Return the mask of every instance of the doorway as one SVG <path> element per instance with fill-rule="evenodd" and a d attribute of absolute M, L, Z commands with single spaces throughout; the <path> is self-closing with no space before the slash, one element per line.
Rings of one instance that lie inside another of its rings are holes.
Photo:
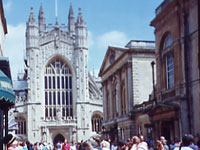
<path fill-rule="evenodd" d="M 59 134 L 57 135 L 56 135 L 53 141 L 54 146 L 55 145 L 59 142 L 64 143 L 65 139 L 63 136 L 64 135 Z"/>
<path fill-rule="evenodd" d="M 161 131 L 162 134 L 160 135 L 164 136 L 167 141 L 170 141 L 172 136 L 174 136 L 170 134 L 174 132 L 171 131 L 175 128 L 174 127 L 173 121 L 163 121 L 162 124 L 162 128 L 161 126 L 162 132 Z"/>

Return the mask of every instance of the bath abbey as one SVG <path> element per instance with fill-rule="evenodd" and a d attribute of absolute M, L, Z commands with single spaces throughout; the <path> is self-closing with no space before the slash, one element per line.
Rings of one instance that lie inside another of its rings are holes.
<path fill-rule="evenodd" d="M 17 120 L 19 129 L 17 134 L 22 136 L 33 142 L 40 141 L 45 142 L 56 143 L 65 139 L 69 141 L 79 141 L 87 139 L 95 133 L 100 132 L 103 118 L 103 106 L 100 80 L 88 72 L 88 36 L 86 24 L 82 15 L 81 9 L 79 9 L 78 17 L 76 19 L 73 11 L 72 4 L 69 9 L 68 20 L 68 25 L 60 24 L 56 20 L 55 24 L 46 24 L 44 11 L 41 4 L 39 12 L 38 20 L 35 18 L 32 7 L 26 26 L 26 55 L 25 62 L 26 66 L 25 73 L 18 74 L 18 80 L 13 82 L 16 98 Z"/>

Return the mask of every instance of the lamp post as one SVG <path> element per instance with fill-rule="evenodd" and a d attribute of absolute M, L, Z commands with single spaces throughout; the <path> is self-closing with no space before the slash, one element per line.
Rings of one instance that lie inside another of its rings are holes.
<path fill-rule="evenodd" d="M 152 70 L 152 77 L 153 81 L 152 79 L 153 85 L 153 95 L 156 103 L 157 103 L 156 96 L 155 82 L 154 72 L 154 68 L 155 62 L 153 61 L 151 62 Z"/>

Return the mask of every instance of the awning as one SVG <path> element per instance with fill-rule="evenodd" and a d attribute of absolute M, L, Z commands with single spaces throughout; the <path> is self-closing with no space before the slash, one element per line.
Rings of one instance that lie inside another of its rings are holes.
<path fill-rule="evenodd" d="M 0 108 L 3 109 L 13 106 L 15 103 L 15 96 L 14 92 L 12 88 L 11 80 L 0 70 Z"/>

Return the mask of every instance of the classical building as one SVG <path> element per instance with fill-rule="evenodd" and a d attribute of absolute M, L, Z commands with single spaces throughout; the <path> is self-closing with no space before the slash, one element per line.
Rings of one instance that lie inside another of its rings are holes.
<path fill-rule="evenodd" d="M 103 131 L 105 135 L 113 140 L 127 139 L 137 134 L 135 118 L 133 114 L 133 106 L 141 103 L 149 99 L 149 94 L 153 91 L 152 78 L 152 71 L 151 62 L 155 60 L 155 43 L 151 41 L 139 41 L 131 40 L 124 48 L 116 47 L 109 46 L 100 69 L 99 75 L 102 79 L 103 96 L 104 102 L 103 101 L 104 111 L 104 116 Z"/>
<path fill-rule="evenodd" d="M 175 137 L 181 138 L 183 134 L 190 133 L 197 137 L 200 133 L 200 121 L 199 117 L 200 111 L 199 107 L 200 105 L 200 77 L 200 51 L 199 42 L 200 36 L 199 32 L 200 10 L 200 0 L 164 0 L 156 10 L 156 17 L 152 20 L 151 25 L 155 27 L 156 49 L 157 84 L 156 87 L 156 101 L 157 103 L 149 113 L 154 129 L 154 139 L 158 139 L 161 135 L 165 136 L 167 140 L 174 140 Z"/>
<path fill-rule="evenodd" d="M 66 139 L 69 141 L 78 141 L 87 139 L 95 132 L 101 132 L 101 124 L 103 117 L 102 96 L 99 84 L 96 79 L 92 77 L 88 71 L 88 48 L 87 44 L 88 40 L 88 35 L 85 20 L 84 22 L 81 10 L 80 8 L 76 22 L 72 6 L 70 6 L 68 17 L 68 25 L 61 25 L 56 21 L 55 25 L 46 26 L 45 17 L 42 5 L 41 5 L 37 22 L 31 9 L 30 15 L 26 25 L 27 25 L 26 32 L 26 71 L 24 75 L 20 75 L 17 81 L 14 82 L 18 105 L 15 106 L 18 110 L 18 114 L 17 119 L 20 130 L 15 133 L 23 135 L 31 142 L 47 142 L 54 143 Z"/>

